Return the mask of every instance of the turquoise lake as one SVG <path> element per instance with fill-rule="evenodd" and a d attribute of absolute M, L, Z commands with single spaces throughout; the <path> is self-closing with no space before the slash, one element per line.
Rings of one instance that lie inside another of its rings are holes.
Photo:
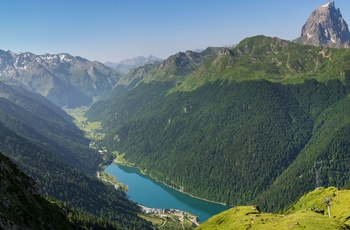
<path fill-rule="evenodd" d="M 118 181 L 124 184 L 128 185 L 127 195 L 129 199 L 144 206 L 152 208 L 172 209 L 176 209 L 188 212 L 199 217 L 199 221 L 203 222 L 212 216 L 228 209 L 232 207 L 210 202 L 195 198 L 164 185 L 164 184 L 156 181 L 148 176 L 143 174 L 136 168 L 125 166 L 112 164 L 105 169 L 105 172 L 116 176 Z"/>

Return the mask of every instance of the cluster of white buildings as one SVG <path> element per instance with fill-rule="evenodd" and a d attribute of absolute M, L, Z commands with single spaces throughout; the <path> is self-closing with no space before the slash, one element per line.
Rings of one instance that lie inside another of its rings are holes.
<path fill-rule="evenodd" d="M 183 211 L 174 209 L 164 209 L 154 208 L 150 208 L 140 205 L 139 205 L 143 211 L 144 212 L 147 214 L 159 214 L 157 215 L 166 214 L 174 214 L 183 215 L 184 213 Z"/>

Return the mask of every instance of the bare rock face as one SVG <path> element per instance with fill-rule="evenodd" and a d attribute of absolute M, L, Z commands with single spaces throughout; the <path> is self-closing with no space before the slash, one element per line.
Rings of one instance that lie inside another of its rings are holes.
<path fill-rule="evenodd" d="M 301 32 L 301 36 L 297 39 L 295 41 L 299 43 L 318 46 L 328 46 L 334 48 L 350 48 L 350 33 L 347 24 L 343 18 L 339 8 L 335 8 L 335 4 L 334 1 L 331 1 L 319 7 L 312 13 L 303 27 Z"/>
<path fill-rule="evenodd" d="M 77 56 L 75 57 L 66 53 L 54 54 L 37 55 L 28 52 L 24 53 L 14 53 L 10 51 L 6 51 L 0 50 L 0 81 L 8 82 L 22 87 L 32 92 L 40 94 L 48 99 L 52 102 L 60 107 L 66 106 L 71 107 L 78 107 L 84 105 L 90 105 L 95 97 L 99 97 L 113 88 L 121 76 L 114 70 L 105 66 L 99 62 L 93 62 Z"/>

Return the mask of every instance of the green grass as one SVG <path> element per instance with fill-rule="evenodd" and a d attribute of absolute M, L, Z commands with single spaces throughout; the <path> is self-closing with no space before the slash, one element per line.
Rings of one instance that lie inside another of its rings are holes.
<path fill-rule="evenodd" d="M 116 151 L 111 152 L 116 155 L 116 157 L 114 161 L 114 162 L 118 164 L 118 163 L 121 164 L 126 164 L 129 162 L 124 158 L 125 154 L 126 153 L 120 154 L 118 153 L 120 152 Z"/>
<path fill-rule="evenodd" d="M 97 121 L 93 122 L 89 122 L 87 118 L 85 117 L 84 116 L 85 112 L 89 109 L 89 107 L 83 106 L 84 107 L 80 107 L 72 109 L 65 109 L 68 114 L 74 118 L 74 122 L 79 128 L 85 132 L 85 137 L 91 140 L 98 141 L 102 140 L 105 136 L 105 135 L 101 130 L 101 122 Z"/>
<path fill-rule="evenodd" d="M 176 230 L 183 229 L 182 226 L 182 224 L 178 221 L 170 219 L 172 218 L 167 218 L 167 221 L 165 225 L 158 229 L 170 230 L 173 229 L 171 230 Z"/>
<path fill-rule="evenodd" d="M 231 50 L 230 54 L 216 56 L 197 68 L 192 72 L 190 72 L 181 84 L 170 90 L 170 93 L 178 91 L 190 91 L 195 90 L 206 83 L 220 79 L 240 82 L 250 80 L 260 80 L 264 79 L 273 82 L 280 82 L 286 84 L 299 84 L 308 79 L 316 79 L 322 82 L 327 82 L 332 79 L 337 79 L 344 80 L 344 71 L 348 69 L 350 53 L 347 49 L 333 49 L 325 47 L 317 47 L 304 45 L 286 41 L 276 38 L 260 36 L 255 36 L 244 40 Z"/>
<path fill-rule="evenodd" d="M 211 218 L 196 229 L 200 230 L 209 229 L 211 230 L 230 229 L 257 229 L 261 230 L 284 229 L 313 229 L 317 230 L 328 229 L 347 229 L 350 223 L 350 190 L 342 190 L 338 191 L 334 186 L 329 188 L 320 188 L 313 191 L 304 196 L 287 211 L 288 214 L 283 215 L 259 212 L 252 206 L 239 206 L 219 214 Z M 332 197 L 331 206 L 331 218 L 328 217 L 327 208 L 323 201 L 328 198 Z M 324 215 L 311 211 L 315 209 L 324 210 Z"/>
<path fill-rule="evenodd" d="M 164 223 L 164 219 L 159 217 L 155 215 L 139 214 L 140 217 L 152 223 L 153 226 L 156 227 L 160 226 Z"/>
<path fill-rule="evenodd" d="M 325 205 L 324 200 L 332 198 L 330 205 L 331 213 L 332 220 L 337 220 L 346 224 L 346 225 L 350 225 L 350 190 L 339 190 L 333 187 L 329 188 L 323 188 L 317 189 L 307 194 L 300 199 L 296 204 L 291 207 L 288 211 L 292 213 L 307 209 L 320 209 L 325 211 L 325 215 L 328 215 L 326 204 Z"/>

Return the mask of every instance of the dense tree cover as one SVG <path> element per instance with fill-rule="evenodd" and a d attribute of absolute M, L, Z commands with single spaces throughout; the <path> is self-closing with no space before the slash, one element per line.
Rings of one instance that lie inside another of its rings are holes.
<path fill-rule="evenodd" d="M 75 168 L 59 159 L 54 155 L 41 148 L 34 143 L 18 135 L 0 123 L 0 151 L 2 151 L 13 160 L 16 164 L 20 165 L 21 169 L 38 181 L 43 195 L 52 197 L 56 200 L 60 200 L 64 202 L 65 206 L 73 210 L 79 218 L 75 217 L 78 222 L 91 222 L 90 224 L 96 223 L 102 218 L 104 222 L 122 229 L 146 229 L 150 228 L 150 224 L 137 216 L 138 208 L 134 203 L 128 200 L 123 192 L 116 190 L 113 186 L 105 184 L 93 176 L 88 175 Z"/>
<path fill-rule="evenodd" d="M 38 181 L 43 195 L 52 197 L 53 199 L 62 201 L 67 209 L 74 210 L 74 221 L 85 224 L 77 224 L 97 227 L 107 224 L 116 228 L 139 229 L 149 229 L 149 224 L 137 216 L 138 209 L 137 205 L 128 200 L 123 192 L 118 191 L 111 186 L 103 183 L 96 178 L 95 174 L 102 161 L 100 154 L 88 147 L 89 140 L 84 137 L 84 133 L 73 124 L 72 118 L 63 111 L 39 95 L 34 94 L 17 87 L 7 85 L 0 82 L 1 93 L 0 98 L 0 151 L 2 151 L 19 165 L 23 171 Z"/>
<path fill-rule="evenodd" d="M 2 93 L 0 97 L 0 121 L 12 130 L 21 135 L 32 140 L 45 149 L 53 153 L 59 158 L 89 173 L 94 173 L 102 162 L 101 156 L 94 151 L 88 148 L 89 140 L 84 137 L 84 133 L 73 124 L 71 117 L 67 115 L 64 111 L 51 103 L 40 95 L 28 92 L 22 88 L 7 85 L 0 82 L 0 89 Z"/>
<path fill-rule="evenodd" d="M 279 176 L 271 187 L 256 198 L 255 202 L 271 210 L 277 211 L 285 208 L 305 193 L 305 191 L 309 191 L 313 189 L 317 186 L 335 186 L 339 188 L 348 188 L 350 184 L 349 166 L 350 154 L 349 149 L 350 141 L 349 137 L 350 125 L 348 115 L 350 111 L 349 100 L 348 94 L 341 99 L 321 112 L 315 120 L 312 132 L 312 137 L 308 143 L 301 151 L 293 164 Z M 316 170 L 320 168 L 318 184 L 316 182 Z M 319 99 L 319 107 L 325 106 L 322 102 L 322 98 Z M 338 90 L 343 93 L 340 87 Z"/>
<path fill-rule="evenodd" d="M 292 202 L 303 193 L 314 187 L 312 166 L 315 160 L 323 158 L 312 151 L 313 158 L 304 163 L 301 157 L 314 137 L 315 128 L 323 124 L 317 119 L 328 109 L 345 97 L 346 87 L 338 80 L 332 80 L 326 83 L 321 83 L 315 80 L 307 80 L 303 84 L 291 85 L 262 81 L 226 82 L 218 81 L 206 84 L 194 91 L 167 93 L 173 85 L 169 83 L 150 82 L 149 84 L 139 84 L 135 89 L 122 91 L 92 106 L 87 114 L 91 120 L 101 120 L 108 134 L 103 143 L 110 148 L 126 153 L 125 157 L 152 176 L 173 186 L 200 197 L 232 204 L 243 204 L 255 200 L 265 208 L 276 211 L 281 209 Z M 280 179 L 281 175 L 297 165 L 295 172 L 301 173 L 306 170 L 306 175 L 299 174 L 292 179 Z M 290 189 L 273 189 L 277 182 Z M 339 185 L 345 185 L 344 179 Z M 301 180 L 294 180 L 300 176 Z"/>
<path fill-rule="evenodd" d="M 0 154 L 0 204 L 0 229 L 40 229 L 53 229 L 79 229 L 72 224 L 71 224 L 65 216 L 65 214 L 62 209 L 43 198 L 38 192 L 38 188 L 34 180 L 23 173 L 17 166 L 1 153 Z"/>

